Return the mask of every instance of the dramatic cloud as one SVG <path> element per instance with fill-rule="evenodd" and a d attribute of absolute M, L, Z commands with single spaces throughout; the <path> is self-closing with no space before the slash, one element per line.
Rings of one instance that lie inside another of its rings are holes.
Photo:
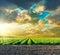
<path fill-rule="evenodd" d="M 50 36 L 55 36 L 55 34 L 58 35 L 60 34 L 60 33 L 58 32 L 59 30 L 58 28 L 58 31 L 53 31 L 53 29 L 51 32 L 49 31 L 51 28 L 56 30 L 57 29 L 53 27 L 56 27 L 54 26 L 54 21 L 56 23 L 60 23 L 60 7 L 58 7 L 59 5 L 60 0 L 59 2 L 59 0 L 0 0 L 0 22 L 4 22 L 4 23 L 0 23 L 0 28 L 1 32 L 0 30 L 0 35 L 4 35 L 5 36 L 8 32 L 8 35 L 12 35 L 10 36 L 14 35 L 18 36 L 16 35 L 20 36 L 24 34 L 24 36 L 27 35 L 31 34 L 30 35 L 32 34 L 32 37 L 34 34 L 34 38 L 36 33 L 36 37 L 37 36 L 41 37 L 39 36 L 45 36 L 46 35 L 52 37 Z M 20 6 L 28 10 L 31 6 L 35 4 L 36 3 L 39 5 L 37 9 L 35 11 L 37 12 L 46 10 L 50 11 L 50 10 L 54 12 L 53 14 L 47 17 L 49 19 L 53 21 L 53 24 L 52 24 L 49 26 L 50 23 L 46 25 L 42 23 L 44 22 L 43 21 L 37 22 L 36 23 L 37 20 L 32 21 L 33 16 L 32 18 L 29 14 L 30 13 L 28 13 L 24 15 L 20 14 L 21 15 L 17 15 L 17 13 L 15 12 L 10 13 L 10 10 L 14 10 L 16 8 L 20 7 Z M 25 22 L 28 20 L 27 19 L 31 20 L 31 22 L 28 21 L 29 22 Z M 59 34 L 56 34 L 55 32 L 59 33 Z M 5 23 L 6 22 L 11 22 L 9 23 Z M 35 23 L 32 23 L 33 22 Z"/>
<path fill-rule="evenodd" d="M 26 9 L 33 5 L 34 4 L 40 2 L 42 0 L 6 0 L 8 1 L 15 4 L 19 7 L 21 6 Z"/>
<path fill-rule="evenodd" d="M 39 6 L 35 11 L 37 12 L 42 11 L 44 11 L 44 9 L 47 10 L 51 11 L 50 10 L 54 11 L 54 14 L 53 14 L 48 17 L 46 17 L 54 21 L 55 22 L 60 22 L 60 8 L 56 8 L 59 6 L 60 6 L 60 2 L 59 4 L 60 0 L 26 0 L 28 1 L 24 0 L 0 0 L 0 22 L 2 21 L 5 22 L 3 21 L 8 22 L 10 22 L 16 19 L 17 15 L 18 14 L 14 13 L 9 14 L 8 11 L 7 13 L 5 9 L 11 9 L 11 10 L 16 8 L 17 6 L 20 7 L 20 6 L 27 9 L 28 8 L 29 8 L 34 4 L 36 3 L 40 5 Z M 9 4 L 9 5 L 8 6 L 8 4 Z"/>
<path fill-rule="evenodd" d="M 52 12 L 55 12 L 51 15 L 46 18 L 48 18 L 54 22 L 55 23 L 59 24 L 60 26 L 60 7 L 57 8 L 57 9 Z"/>
<path fill-rule="evenodd" d="M 53 10 L 57 9 L 58 6 L 60 6 L 60 0 L 46 0 L 45 2 L 45 6 L 47 10 Z"/>

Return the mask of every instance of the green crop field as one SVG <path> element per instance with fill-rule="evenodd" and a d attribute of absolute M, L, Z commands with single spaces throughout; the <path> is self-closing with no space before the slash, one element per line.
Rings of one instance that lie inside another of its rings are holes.
<path fill-rule="evenodd" d="M 51 45 L 54 44 L 60 44 L 60 38 L 0 38 L 0 45 L 37 45 L 41 44 L 45 45 L 46 44 L 50 45 L 51 43 Z"/>
<path fill-rule="evenodd" d="M 48 31 L 41 33 L 27 34 L 20 35 L 18 36 L 19 35 L 13 36 L 0 36 L 0 45 L 39 45 L 40 44 L 45 45 L 48 44 L 48 45 L 52 44 L 50 45 L 55 44 L 53 45 L 58 44 L 60 44 L 60 28 L 55 28 L 51 30 L 49 31 L 51 32 L 46 32 Z"/>

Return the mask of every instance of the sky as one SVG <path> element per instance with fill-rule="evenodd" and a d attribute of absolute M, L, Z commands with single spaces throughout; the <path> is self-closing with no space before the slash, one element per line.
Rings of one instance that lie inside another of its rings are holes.
<path fill-rule="evenodd" d="M 28 8 L 35 3 L 37 3 L 41 1 L 46 2 L 44 4 L 46 8 L 47 9 L 52 10 L 57 8 L 60 4 L 60 0 L 0 0 L 0 6 L 8 6 L 12 4 L 16 4 L 15 5 L 24 7 L 26 10 Z"/>
<path fill-rule="evenodd" d="M 58 6 L 60 6 L 60 0 L 46 0 L 45 3 L 46 9 L 52 10 L 57 9 Z"/>
<path fill-rule="evenodd" d="M 60 22 L 60 7 L 59 9 L 60 5 L 60 0 L 0 0 L 0 8 L 3 7 L 11 7 L 9 6 L 13 7 L 11 6 L 15 7 L 14 6 L 20 7 L 20 6 L 26 9 L 30 8 L 33 4 L 41 2 L 39 3 L 41 3 L 41 5 L 42 3 L 45 8 L 45 10 L 53 10 L 55 12 L 53 16 L 52 15 L 47 18 L 54 19 Z M 3 14 L 2 13 L 2 15 L 3 15 Z M 1 19 L 1 18 L 0 17 L 0 19 Z"/>
<path fill-rule="evenodd" d="M 20 17 L 16 14 L 14 13 L 9 14 L 9 13 L 6 12 L 6 10 L 4 8 L 7 8 L 7 7 L 15 7 L 16 6 L 16 7 L 20 7 L 20 6 L 26 9 L 30 8 L 33 4 L 35 4 L 35 3 L 40 3 L 40 5 L 42 4 L 45 8 L 43 9 L 51 11 L 51 10 L 54 11 L 54 14 L 51 15 L 50 16 L 46 17 L 52 20 L 53 22 L 55 21 L 58 22 L 60 24 L 60 0 L 0 0 L 0 20 L 1 22 L 12 22 L 12 21 L 16 21 L 16 17 L 20 19 Z M 3 9 L 1 7 L 3 7 Z M 22 20 L 23 22 L 24 20 Z M 37 28 L 36 30 L 38 30 Z M 41 8 L 41 6 L 40 7 Z M 30 28 L 30 26 L 29 27 Z M 25 17 L 24 18 L 25 18 Z M 20 21 L 19 21 L 20 22 Z M 24 25 L 23 25 L 24 26 Z M 4 27 L 4 26 L 3 27 Z M 21 26 L 22 27 L 22 26 Z M 35 28 L 35 27 L 34 27 Z M 28 28 L 27 29 L 28 29 Z M 29 29 L 30 30 L 30 29 Z M 35 30 L 35 29 L 34 29 Z M 19 31 L 19 30 L 18 31 Z"/>

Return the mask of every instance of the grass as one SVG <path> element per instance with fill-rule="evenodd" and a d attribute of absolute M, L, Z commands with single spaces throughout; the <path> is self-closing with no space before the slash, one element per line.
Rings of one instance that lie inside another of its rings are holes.
<path fill-rule="evenodd" d="M 54 44 L 52 45 L 59 44 L 60 44 L 60 38 L 0 38 L 0 45 L 40 45 L 38 44 L 47 45 L 45 44 L 49 45 L 51 45 Z"/>

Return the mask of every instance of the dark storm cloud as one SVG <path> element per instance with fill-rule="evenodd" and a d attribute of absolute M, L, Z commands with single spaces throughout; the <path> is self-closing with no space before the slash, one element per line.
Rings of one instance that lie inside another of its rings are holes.
<path fill-rule="evenodd" d="M 49 18 L 55 22 L 60 22 L 60 14 L 56 14 L 52 16 L 47 17 Z"/>
<path fill-rule="evenodd" d="M 17 5 L 17 6 L 21 6 L 25 8 L 25 9 L 30 7 L 31 6 L 35 3 L 37 3 L 41 1 L 42 0 L 6 0 L 8 1 Z"/>
<path fill-rule="evenodd" d="M 59 24 L 60 26 L 60 0 L 46 0 L 45 2 L 45 6 L 46 10 L 52 10 L 54 13 L 51 15 L 46 18 L 48 18 L 54 22 L 55 23 Z"/>
<path fill-rule="evenodd" d="M 55 23 L 59 24 L 60 26 L 60 7 L 58 7 L 55 11 L 54 9 L 54 14 L 51 14 L 50 16 L 46 17 L 51 20 Z"/>
<path fill-rule="evenodd" d="M 10 22 L 14 20 L 15 20 L 15 19 L 17 15 L 12 13 L 12 14 L 7 13 L 5 9 L 12 9 L 18 7 L 16 5 L 6 0 L 0 0 L 0 22 Z"/>
<path fill-rule="evenodd" d="M 41 1 L 45 1 L 45 4 L 44 2 L 46 9 L 51 10 L 53 10 L 57 8 L 60 4 L 60 0 L 0 0 L 0 7 L 1 5 L 6 6 L 4 5 L 8 6 L 12 4 L 10 3 L 15 4 L 18 6 L 21 6 L 25 8 L 25 9 L 30 7 L 31 6 L 35 3 L 39 3 Z"/>
<path fill-rule="evenodd" d="M 43 1 L 45 0 L 0 0 L 0 6 L 5 6 L 3 7 L 7 6 L 11 6 L 9 5 L 14 4 L 18 6 L 18 7 L 22 6 L 20 7 L 26 8 L 24 9 L 31 8 L 29 7 L 36 3 L 40 3 L 38 2 Z"/>
<path fill-rule="evenodd" d="M 0 0 L 0 7 L 6 7 L 11 5 L 13 4 L 5 0 Z"/>
<path fill-rule="evenodd" d="M 45 6 L 47 10 L 53 10 L 57 9 L 58 6 L 60 6 L 60 0 L 46 0 L 45 2 Z"/>

